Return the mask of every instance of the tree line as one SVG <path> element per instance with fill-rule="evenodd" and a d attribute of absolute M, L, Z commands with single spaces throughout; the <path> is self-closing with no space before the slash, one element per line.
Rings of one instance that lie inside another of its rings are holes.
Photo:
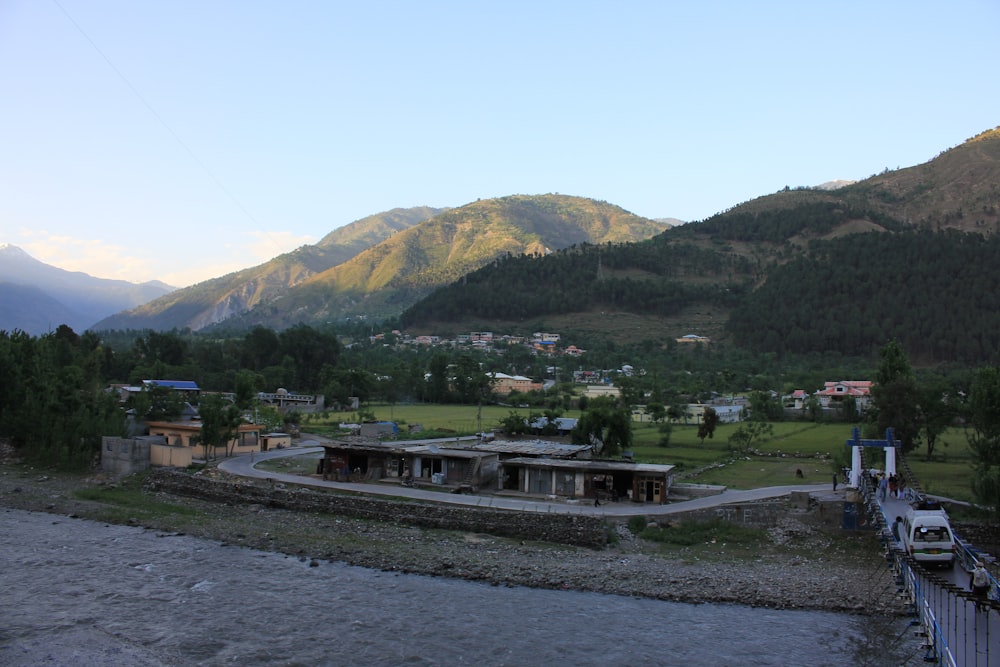
<path fill-rule="evenodd" d="M 726 328 L 738 344 L 752 351 L 784 354 L 826 350 L 849 356 L 872 356 L 888 339 L 898 340 L 912 358 L 924 363 L 956 362 L 968 366 L 995 362 L 1000 348 L 1000 238 L 956 232 L 909 231 L 895 234 L 868 233 L 811 243 L 808 254 L 771 269 L 763 286 L 744 295 L 732 312 Z"/>

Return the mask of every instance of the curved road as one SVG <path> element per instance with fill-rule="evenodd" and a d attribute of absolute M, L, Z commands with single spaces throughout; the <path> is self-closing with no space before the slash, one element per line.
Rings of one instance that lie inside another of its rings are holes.
<path fill-rule="evenodd" d="M 657 505 L 627 502 L 607 503 L 596 507 L 587 501 L 571 501 L 555 502 L 503 496 L 457 494 L 392 484 L 333 482 L 290 474 L 258 470 L 255 465 L 264 460 L 322 452 L 322 446 L 298 446 L 290 448 L 234 457 L 219 464 L 220 470 L 239 476 L 270 479 L 284 483 L 341 490 L 365 494 L 403 497 L 441 503 L 531 512 L 596 515 L 614 517 L 645 516 L 660 516 L 719 506 L 785 496 L 794 491 L 825 492 L 833 494 L 830 484 L 795 485 L 771 487 L 741 491 L 729 490 L 717 495 L 664 505 Z"/>

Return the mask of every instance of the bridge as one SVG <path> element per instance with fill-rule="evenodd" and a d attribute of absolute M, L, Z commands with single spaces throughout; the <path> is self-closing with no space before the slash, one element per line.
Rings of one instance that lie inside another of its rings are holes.
<path fill-rule="evenodd" d="M 898 443 L 893 437 L 892 429 L 887 429 L 885 440 L 862 440 L 856 428 L 853 437 L 845 443 L 853 449 L 850 482 L 861 494 L 869 519 L 874 526 L 883 545 L 897 585 L 898 594 L 907 602 L 911 619 L 910 625 L 916 637 L 921 639 L 925 662 L 950 667 L 988 667 L 1000 665 L 1000 586 L 991 573 L 989 589 L 985 598 L 974 596 L 969 587 L 971 566 L 977 559 L 992 563 L 993 558 L 980 552 L 956 534 L 956 556 L 953 568 L 931 569 L 920 564 L 908 554 L 890 527 L 897 517 L 902 517 L 916 503 L 926 499 L 918 480 L 907 464 Z M 902 476 L 907 482 L 901 497 L 881 497 L 864 464 L 864 450 L 871 447 L 885 448 L 885 474 L 898 473 L 897 464 L 903 468 Z"/>

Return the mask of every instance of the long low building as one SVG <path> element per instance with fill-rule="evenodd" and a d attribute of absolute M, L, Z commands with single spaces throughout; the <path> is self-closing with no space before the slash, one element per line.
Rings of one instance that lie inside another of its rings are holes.
<path fill-rule="evenodd" d="M 519 491 L 527 494 L 564 496 L 570 498 L 584 498 L 604 500 L 629 500 L 635 502 L 666 503 L 672 481 L 673 465 L 635 463 L 619 461 L 560 459 L 518 457 L 502 461 L 501 489 L 511 491 Z"/>
<path fill-rule="evenodd" d="M 672 465 L 635 463 L 628 461 L 609 461 L 575 457 L 589 455 L 590 447 L 538 440 L 458 444 L 434 443 L 408 444 L 364 438 L 347 438 L 323 444 L 325 453 L 317 471 L 325 479 L 354 482 L 388 480 L 440 485 L 480 492 L 516 492 L 531 495 L 560 496 L 571 499 L 625 500 L 643 503 L 666 503 L 672 481 Z"/>

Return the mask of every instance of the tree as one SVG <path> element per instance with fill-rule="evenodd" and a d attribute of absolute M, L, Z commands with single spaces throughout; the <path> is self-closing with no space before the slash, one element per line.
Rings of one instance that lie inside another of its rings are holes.
<path fill-rule="evenodd" d="M 631 447 L 632 443 L 631 414 L 627 407 L 619 407 L 611 397 L 600 397 L 591 401 L 587 410 L 581 416 L 571 434 L 573 443 L 590 445 L 594 454 L 607 458 Z"/>
<path fill-rule="evenodd" d="M 645 410 L 646 414 L 648 414 L 654 423 L 661 423 L 665 421 L 667 417 L 667 408 L 661 403 L 647 403 Z"/>
<path fill-rule="evenodd" d="M 712 439 L 717 425 L 719 421 L 718 415 L 714 409 L 710 407 L 706 407 L 703 412 L 702 419 L 697 432 L 697 436 L 703 445 L 705 437 Z"/>
<path fill-rule="evenodd" d="M 443 403 L 447 401 L 449 383 L 448 374 L 448 358 L 443 354 L 437 353 L 431 358 L 429 370 L 429 378 L 427 384 L 427 397 L 430 402 L 435 403 Z"/>
<path fill-rule="evenodd" d="M 667 418 L 672 422 L 678 422 L 682 420 L 686 424 L 690 416 L 690 413 L 687 404 L 682 402 L 672 402 L 667 408 Z"/>
<path fill-rule="evenodd" d="M 237 437 L 239 425 L 243 422 L 239 408 L 234 404 L 215 394 L 203 396 L 199 406 L 199 414 L 201 421 L 199 440 L 204 447 L 206 462 L 211 457 L 210 448 L 213 453 L 217 447 L 229 448 L 230 443 Z"/>
<path fill-rule="evenodd" d="M 237 406 L 244 410 L 249 410 L 258 402 L 258 395 L 262 381 L 262 377 L 257 373 L 245 369 L 237 372 L 235 377 L 234 400 Z"/>
<path fill-rule="evenodd" d="M 752 419 L 760 421 L 780 421 L 784 416 L 783 407 L 780 400 L 770 394 L 770 392 L 760 391 L 756 391 L 751 393 L 749 397 Z"/>
<path fill-rule="evenodd" d="M 971 486 L 976 499 L 992 512 L 994 525 L 1000 521 L 1000 370 L 996 367 L 987 367 L 978 372 L 971 387 L 968 404 L 967 417 L 971 430 L 967 430 L 967 437 L 974 456 L 973 476 Z"/>
<path fill-rule="evenodd" d="M 658 432 L 660 433 L 660 437 L 657 442 L 657 446 L 664 447 L 669 447 L 674 426 L 670 422 L 664 421 L 658 424 Z"/>
<path fill-rule="evenodd" d="M 732 449 L 738 454 L 742 456 L 747 456 L 752 452 L 753 444 L 758 441 L 767 437 L 773 436 L 773 425 L 764 421 L 756 420 L 751 420 L 740 424 L 736 431 L 730 435 L 729 442 Z"/>
<path fill-rule="evenodd" d="M 182 394 L 171 387 L 153 384 L 144 386 L 142 391 L 129 397 L 127 403 L 128 407 L 134 410 L 137 419 L 149 421 L 160 421 L 169 420 L 179 417 L 184 409 L 184 399 Z"/>
<path fill-rule="evenodd" d="M 920 431 L 926 444 L 926 457 L 929 462 L 932 457 L 939 437 L 952 423 L 958 411 L 950 400 L 944 387 L 936 382 L 919 388 L 918 423 Z"/>
<path fill-rule="evenodd" d="M 531 414 L 527 419 L 515 411 L 509 411 L 508 415 L 498 419 L 499 423 L 504 432 L 509 435 L 515 435 L 527 433 L 529 429 L 528 423 L 537 416 Z"/>
<path fill-rule="evenodd" d="M 809 419 L 813 421 L 818 421 L 820 416 L 822 413 L 822 407 L 818 398 L 813 395 L 809 395 L 803 403 L 803 408 L 809 416 Z M 850 405 L 854 405 L 853 400 Z"/>
<path fill-rule="evenodd" d="M 918 413 L 919 394 L 918 387 L 912 368 L 904 350 L 898 342 L 890 341 L 880 352 L 881 359 L 872 390 L 873 408 L 871 419 L 874 433 L 883 433 L 891 426 L 900 443 L 904 452 L 909 452 L 917 446 L 919 438 Z"/>

